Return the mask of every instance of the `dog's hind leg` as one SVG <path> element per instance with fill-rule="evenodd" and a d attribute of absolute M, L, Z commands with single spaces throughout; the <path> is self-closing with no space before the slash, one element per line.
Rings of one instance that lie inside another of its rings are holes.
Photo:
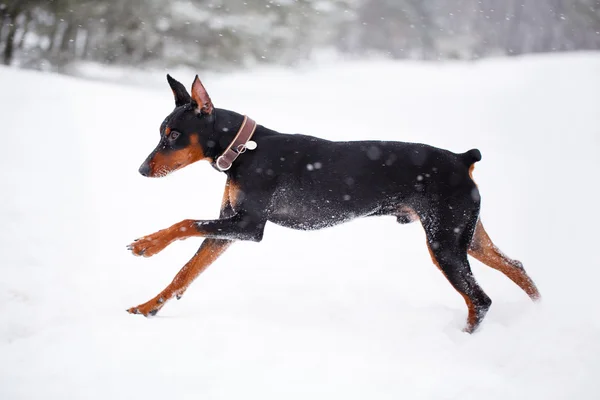
<path fill-rule="evenodd" d="M 478 207 L 461 212 L 461 208 L 457 206 L 449 209 L 447 205 L 443 205 L 420 218 L 426 233 L 428 246 L 433 262 L 442 272 L 454 288 L 459 292 L 466 302 L 468 309 L 467 323 L 464 331 L 470 333 L 475 331 L 485 316 L 492 302 L 476 281 L 469 264 L 467 256 L 467 249 L 472 236 L 477 218 Z"/>
<path fill-rule="evenodd" d="M 532 300 L 539 300 L 540 294 L 535 284 L 528 275 L 520 262 L 509 258 L 498 249 L 491 240 L 484 228 L 480 220 L 477 223 L 474 235 L 469 247 L 468 254 L 490 267 L 500 271 L 526 292 Z"/>
<path fill-rule="evenodd" d="M 468 308 L 467 326 L 463 330 L 468 333 L 473 333 L 477 328 L 485 316 L 492 302 L 476 281 L 473 275 L 465 253 L 461 254 L 451 247 L 439 242 L 432 242 L 437 244 L 441 247 L 434 249 L 432 243 L 428 243 L 428 245 L 432 259 L 448 280 L 464 299 Z"/>

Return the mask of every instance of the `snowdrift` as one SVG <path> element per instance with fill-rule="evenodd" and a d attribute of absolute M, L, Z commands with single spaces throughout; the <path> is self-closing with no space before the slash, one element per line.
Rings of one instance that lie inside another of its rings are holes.
<path fill-rule="evenodd" d="M 519 288 L 502 275 L 472 259 L 473 273 L 494 302 L 480 330 L 473 336 L 461 332 L 467 314 L 464 302 L 430 261 L 421 225 L 400 226 L 391 218 L 372 218 L 316 232 L 298 232 L 268 224 L 263 243 L 237 243 L 193 284 L 181 301 L 172 301 L 153 319 L 129 315 L 124 309 L 148 300 L 164 287 L 197 249 L 199 238 L 175 243 L 151 259 L 135 258 L 124 248 L 131 240 L 187 218 L 216 218 L 225 178 L 205 163 L 195 164 L 164 179 L 144 179 L 136 170 L 158 141 L 158 126 L 173 107 L 169 85 L 126 86 L 2 68 L 0 72 L 2 133 L 0 235 L 0 399 L 132 399 L 228 399 L 251 398 L 274 399 L 595 399 L 600 398 L 600 314 L 596 292 L 600 281 L 598 187 L 600 136 L 600 55 L 575 55 L 443 64 L 364 62 L 333 64 L 297 71 L 266 69 L 204 79 L 215 105 L 250 115 L 261 124 L 283 132 L 312 134 L 332 139 L 379 139 L 423 142 L 461 152 L 477 146 L 484 156 L 473 173 L 482 193 L 482 218 L 491 237 L 505 253 L 522 261 L 543 295 L 542 304 L 533 304 Z M 174 76 L 190 85 L 194 76 Z"/>

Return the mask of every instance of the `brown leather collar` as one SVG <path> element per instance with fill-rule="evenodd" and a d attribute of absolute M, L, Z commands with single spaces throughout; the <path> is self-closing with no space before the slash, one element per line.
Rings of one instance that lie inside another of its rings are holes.
<path fill-rule="evenodd" d="M 229 169 L 233 163 L 240 155 L 246 151 L 248 142 L 249 142 L 255 130 L 257 125 L 255 121 L 244 115 L 244 119 L 240 128 L 237 134 L 231 143 L 223 153 L 223 154 L 216 159 L 216 167 L 221 171 L 225 171 Z"/>

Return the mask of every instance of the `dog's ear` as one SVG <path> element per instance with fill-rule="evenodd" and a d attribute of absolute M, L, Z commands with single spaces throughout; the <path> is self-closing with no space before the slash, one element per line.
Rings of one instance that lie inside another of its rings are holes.
<path fill-rule="evenodd" d="M 184 86 L 184 85 L 179 82 L 173 78 L 167 73 L 167 80 L 173 92 L 175 100 L 176 107 L 183 106 L 181 105 L 189 104 L 191 100 L 191 97 Z"/>
<path fill-rule="evenodd" d="M 209 115 L 212 114 L 214 108 L 211 100 L 206 90 L 200 80 L 197 74 L 192 86 L 192 100 L 196 107 L 196 112 Z"/>

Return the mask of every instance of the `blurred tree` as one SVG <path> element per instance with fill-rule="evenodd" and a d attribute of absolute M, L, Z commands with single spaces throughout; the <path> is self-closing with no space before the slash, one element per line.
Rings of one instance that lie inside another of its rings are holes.
<path fill-rule="evenodd" d="M 26 18 L 24 15 L 26 11 L 25 4 L 26 3 L 16 0 L 0 2 L 0 16 L 2 20 L 0 26 L 0 37 L 2 41 L 3 54 L 2 61 L 5 65 L 9 65 L 11 63 L 14 53 L 15 40 L 20 19 Z"/>
<path fill-rule="evenodd" d="M 89 61 L 110 64 L 145 66 L 186 65 L 215 69 L 248 66 L 258 63 L 279 63 L 292 64 L 311 57 L 316 49 L 333 48 L 339 52 L 362 56 L 375 52 L 394 58 L 412 58 L 432 60 L 452 58 L 468 59 L 503 54 L 514 55 L 535 52 L 598 50 L 600 46 L 600 0 L 252 0 L 71 0 L 0 0 L 0 59 L 1 63 L 40 68 L 60 68 L 76 61 Z"/>

